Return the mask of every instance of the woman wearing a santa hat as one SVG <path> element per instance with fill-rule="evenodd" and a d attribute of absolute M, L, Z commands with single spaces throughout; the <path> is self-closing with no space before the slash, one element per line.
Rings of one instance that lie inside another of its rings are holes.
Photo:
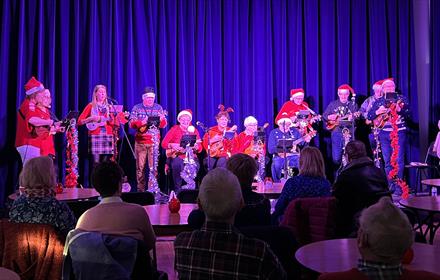
<path fill-rule="evenodd" d="M 167 151 L 167 164 L 170 166 L 175 187 L 174 191 L 179 191 L 182 185 L 183 181 L 180 174 L 184 167 L 185 148 L 181 147 L 180 144 L 183 135 L 196 135 L 196 142 L 193 148 L 194 152 L 194 159 L 199 166 L 198 161 L 196 154 L 201 152 L 202 148 L 201 143 L 200 145 L 201 139 L 198 130 L 193 126 L 191 124 L 193 114 L 190 109 L 186 109 L 178 113 L 177 119 L 179 124 L 172 127 L 167 133 L 164 138 L 162 142 L 162 148 Z"/>

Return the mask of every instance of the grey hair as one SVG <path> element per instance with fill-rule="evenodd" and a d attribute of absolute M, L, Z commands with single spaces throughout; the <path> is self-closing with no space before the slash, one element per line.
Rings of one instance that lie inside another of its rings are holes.
<path fill-rule="evenodd" d="M 39 190 L 49 190 L 53 189 L 56 185 L 56 176 L 54 166 L 52 159 L 46 156 L 39 157 L 33 158 L 31 160 L 27 161 L 22 170 L 19 177 L 19 185 L 29 191 L 32 190 L 39 192 Z"/>
<path fill-rule="evenodd" d="M 368 246 L 372 253 L 384 262 L 388 263 L 396 261 L 400 261 L 406 250 L 410 248 L 414 241 L 414 233 L 411 225 L 407 217 L 399 208 L 394 205 L 389 197 L 382 197 L 377 203 L 362 211 L 362 213 L 359 219 L 360 228 L 367 236 Z"/>
<path fill-rule="evenodd" d="M 200 205 L 205 213 L 208 220 L 217 221 L 226 221 L 235 215 L 241 208 L 243 199 L 240 184 L 236 176 L 230 171 L 224 168 L 219 167 L 212 170 L 204 177 L 201 183 L 198 197 Z"/>

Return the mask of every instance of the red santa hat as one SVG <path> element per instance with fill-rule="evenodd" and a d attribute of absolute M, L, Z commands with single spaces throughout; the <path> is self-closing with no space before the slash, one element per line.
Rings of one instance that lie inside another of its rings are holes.
<path fill-rule="evenodd" d="M 353 88 L 348 85 L 349 84 L 344 84 L 338 87 L 338 95 L 339 93 L 339 92 L 343 92 L 347 91 L 353 94 L 354 94 L 354 92 Z"/>
<path fill-rule="evenodd" d="M 382 80 L 382 87 L 386 84 L 390 83 L 391 84 L 394 86 L 395 86 L 394 80 L 391 76 L 390 78 L 385 78 L 387 79 Z"/>
<path fill-rule="evenodd" d="M 40 91 L 44 90 L 44 85 L 33 76 L 32 76 L 30 80 L 24 85 L 26 95 L 28 96 Z"/>
<path fill-rule="evenodd" d="M 187 115 L 191 118 L 189 119 L 192 120 L 192 110 L 190 109 L 185 109 L 181 111 L 180 111 L 177 116 L 177 120 L 179 120 L 181 116 L 186 115 Z"/>
<path fill-rule="evenodd" d="M 304 90 L 302 88 L 299 88 L 295 89 L 291 89 L 290 94 L 290 98 L 293 99 L 293 98 L 301 96 L 304 97 Z"/>
<path fill-rule="evenodd" d="M 277 125 L 280 126 L 284 124 L 285 122 L 289 122 L 291 124 L 292 122 L 287 113 L 285 112 L 279 117 L 281 118 L 277 121 Z"/>
<path fill-rule="evenodd" d="M 384 80 L 381 80 L 377 81 L 373 84 L 372 89 L 375 90 L 380 89 L 382 86 L 382 82 L 383 84 Z"/>

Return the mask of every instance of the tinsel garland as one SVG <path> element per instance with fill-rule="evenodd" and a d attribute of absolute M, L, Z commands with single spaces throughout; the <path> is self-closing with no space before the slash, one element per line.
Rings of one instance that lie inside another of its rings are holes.
<path fill-rule="evenodd" d="M 399 167 L 397 160 L 398 160 L 399 148 L 400 150 L 399 144 L 398 127 L 397 123 L 399 116 L 397 112 L 397 106 L 393 104 L 390 108 L 390 115 L 391 113 L 390 122 L 393 130 L 391 131 L 390 135 L 392 151 L 390 162 L 392 168 L 389 173 L 388 176 L 389 179 L 394 181 L 402 190 L 402 198 L 407 199 L 409 195 L 409 188 L 407 184 L 403 179 L 398 177 L 398 173 Z"/>
<path fill-rule="evenodd" d="M 76 120 L 72 119 L 67 129 L 66 135 L 67 139 L 66 158 L 66 169 L 65 186 L 69 188 L 75 188 L 78 184 L 78 133 L 77 129 Z"/>

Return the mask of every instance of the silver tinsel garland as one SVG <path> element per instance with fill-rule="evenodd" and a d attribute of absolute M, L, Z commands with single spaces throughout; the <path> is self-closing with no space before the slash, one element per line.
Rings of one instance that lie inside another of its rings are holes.
<path fill-rule="evenodd" d="M 196 188 L 195 179 L 197 175 L 198 169 L 197 163 L 195 162 L 194 158 L 194 154 L 192 149 L 193 148 L 188 145 L 186 148 L 184 163 L 184 169 L 181 171 L 180 175 L 182 179 L 184 179 L 187 184 L 182 186 L 182 189 L 194 189 Z"/>
<path fill-rule="evenodd" d="M 160 133 L 159 129 L 154 126 L 153 126 L 149 128 L 148 132 L 152 135 L 153 145 L 153 165 L 150 169 L 148 183 L 148 190 L 154 193 L 158 193 L 160 191 L 156 176 L 157 172 L 158 163 L 159 157 L 159 151 Z"/>

